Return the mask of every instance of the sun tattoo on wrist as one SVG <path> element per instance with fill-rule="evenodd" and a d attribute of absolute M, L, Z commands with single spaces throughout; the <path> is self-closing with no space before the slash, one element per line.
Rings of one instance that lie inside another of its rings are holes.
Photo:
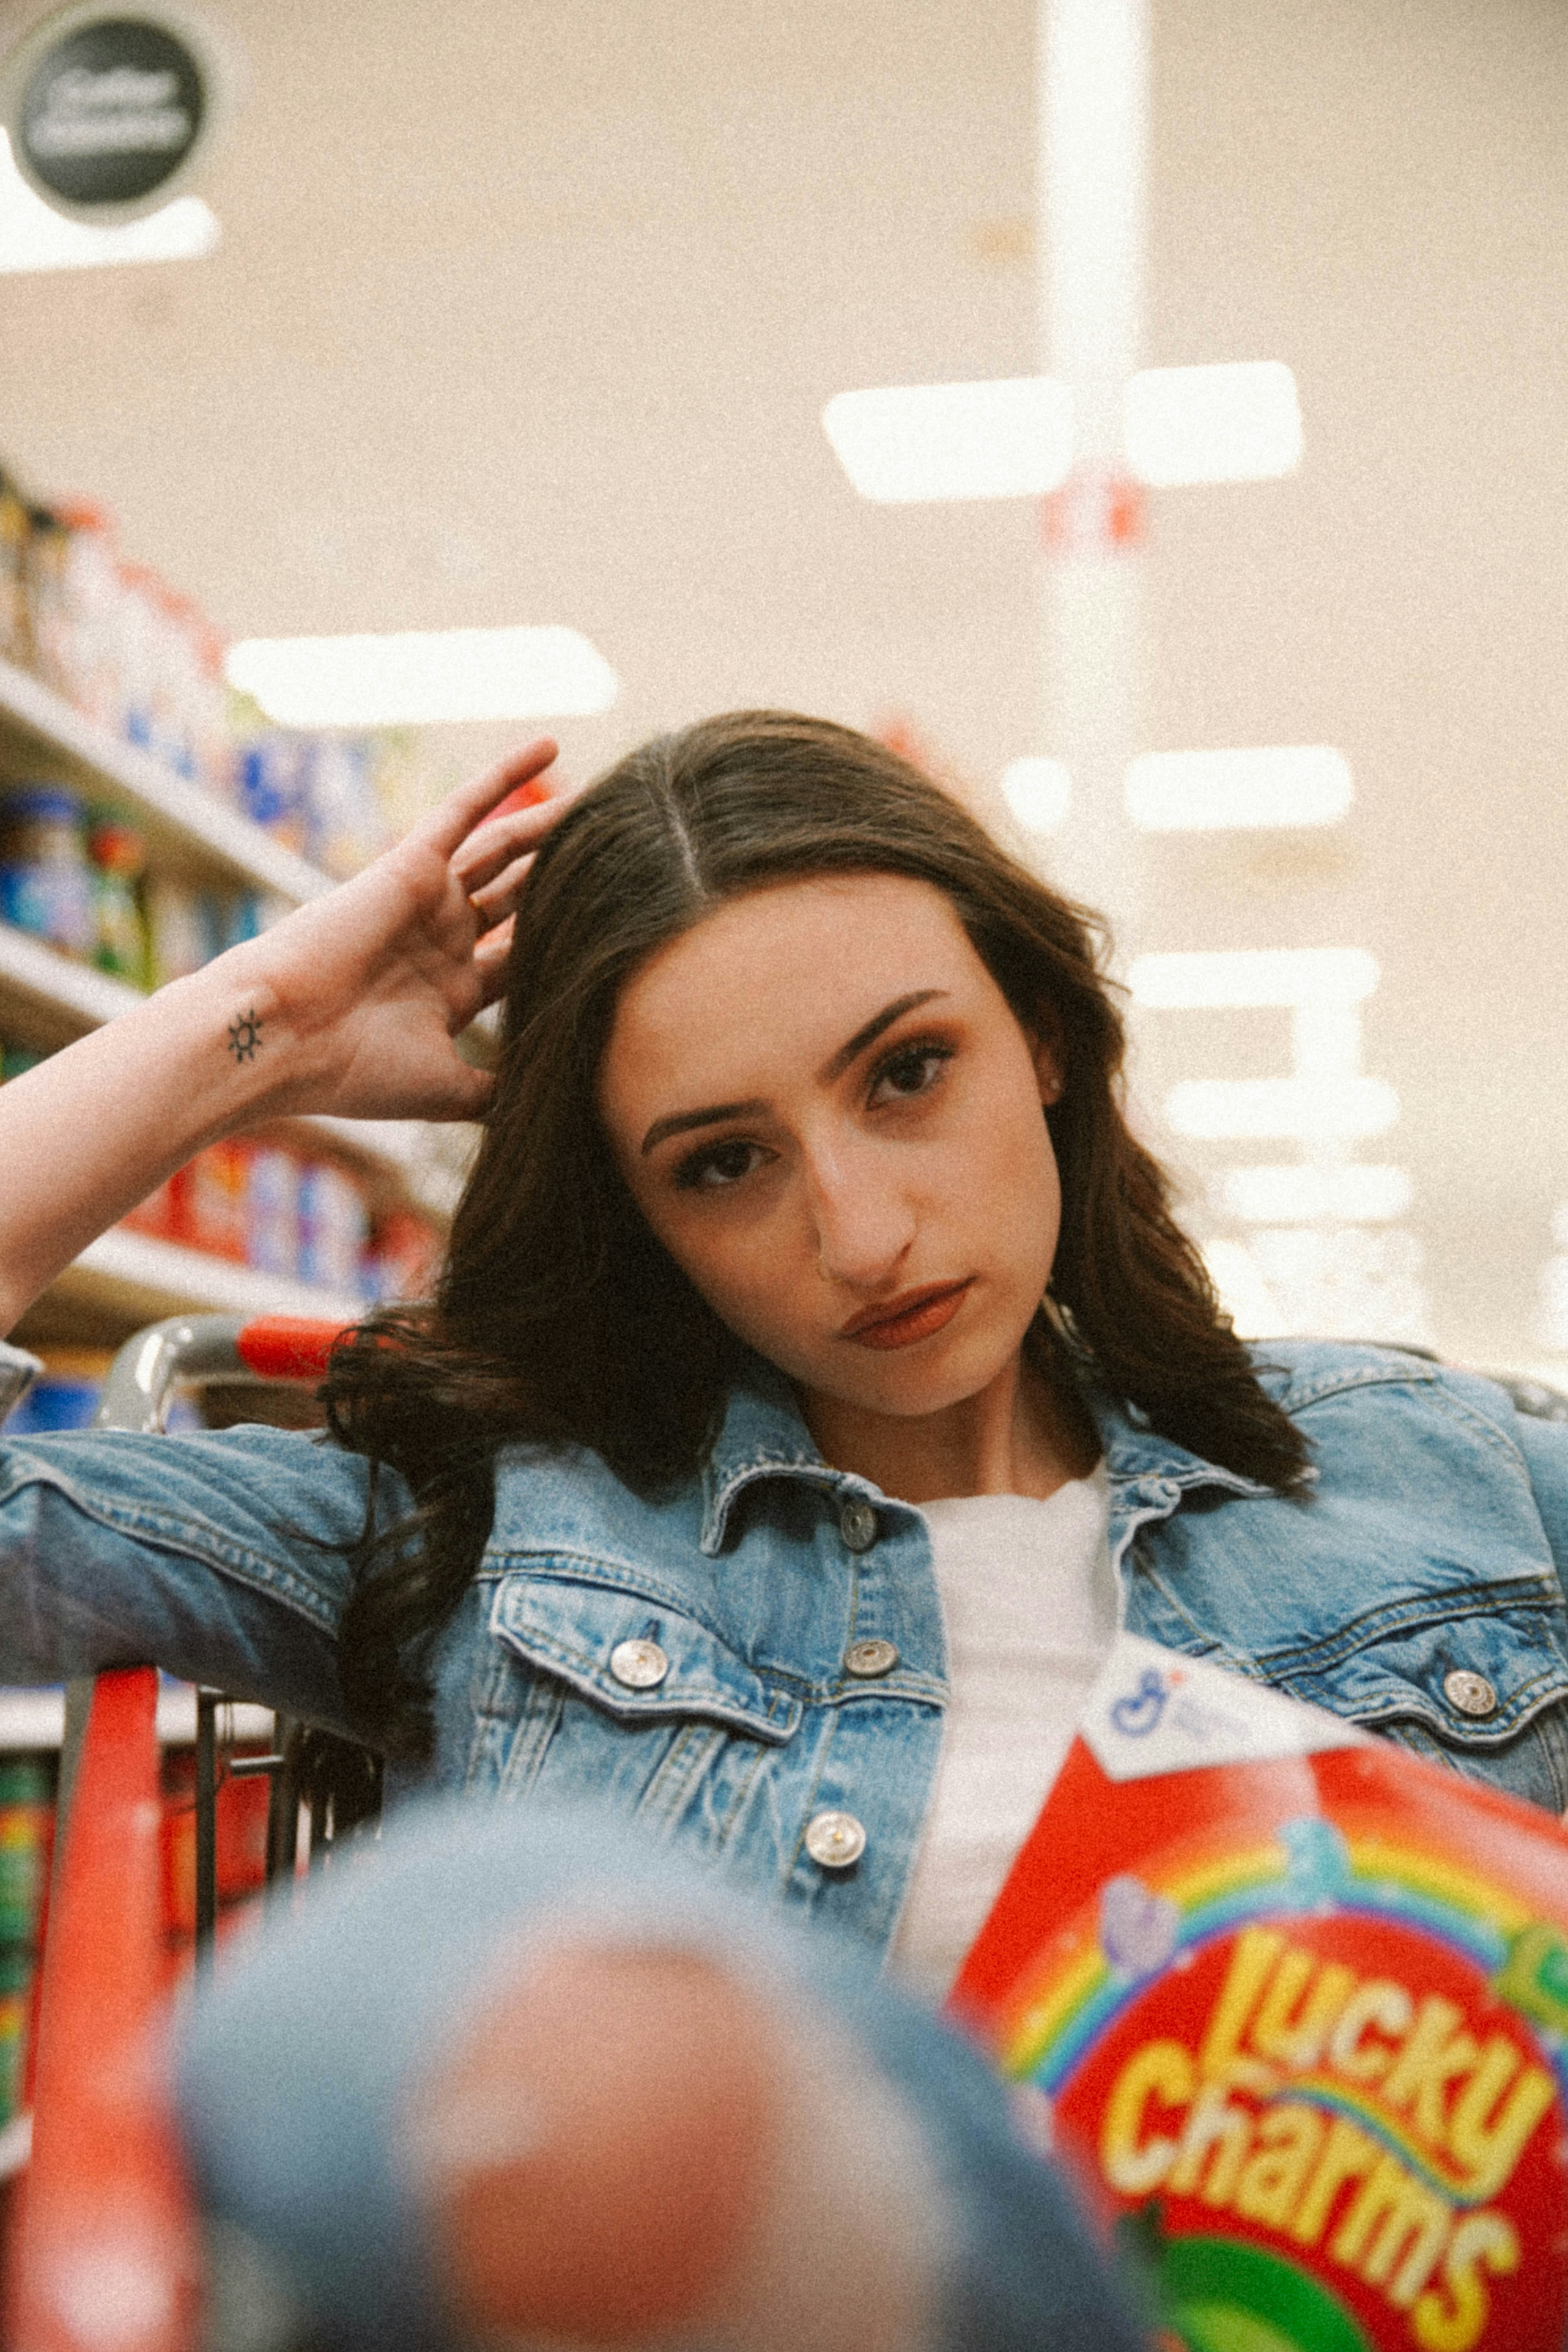
<path fill-rule="evenodd" d="M 253 1008 L 236 1019 L 229 1026 L 227 1034 L 227 1047 L 237 1065 L 253 1060 L 262 1042 L 261 1034 L 262 1022 Z"/>

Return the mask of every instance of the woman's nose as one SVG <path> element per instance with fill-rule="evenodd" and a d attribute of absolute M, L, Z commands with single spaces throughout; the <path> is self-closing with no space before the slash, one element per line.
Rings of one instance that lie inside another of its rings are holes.
<path fill-rule="evenodd" d="M 806 1172 L 820 1269 L 826 1276 L 858 1289 L 879 1290 L 897 1271 L 914 1238 L 916 1222 L 910 1203 L 870 1155 L 824 1152 L 814 1156 Z"/>

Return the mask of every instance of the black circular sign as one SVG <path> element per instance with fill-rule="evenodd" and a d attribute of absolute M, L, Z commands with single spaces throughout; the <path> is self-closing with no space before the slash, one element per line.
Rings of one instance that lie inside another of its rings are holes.
<path fill-rule="evenodd" d="M 166 26 L 136 16 L 108 15 L 63 32 L 33 64 L 21 92 L 15 130 L 24 167 L 42 190 L 78 208 L 118 207 L 147 199 L 180 171 L 198 141 L 208 102 L 204 70 L 193 48 Z"/>

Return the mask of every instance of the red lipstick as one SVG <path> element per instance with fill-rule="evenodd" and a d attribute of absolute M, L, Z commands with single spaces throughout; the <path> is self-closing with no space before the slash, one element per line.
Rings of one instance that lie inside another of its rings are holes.
<path fill-rule="evenodd" d="M 840 1335 L 865 1348 L 892 1349 L 914 1344 L 941 1331 L 957 1312 L 973 1277 L 956 1283 L 925 1286 L 876 1307 L 864 1310 L 845 1326 Z"/>

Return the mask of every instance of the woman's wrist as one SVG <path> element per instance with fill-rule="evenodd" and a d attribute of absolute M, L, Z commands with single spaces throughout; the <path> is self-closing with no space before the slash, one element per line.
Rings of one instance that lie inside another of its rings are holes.
<path fill-rule="evenodd" d="M 192 1107 L 218 1123 L 201 1141 L 266 1118 L 291 1115 L 313 1108 L 331 1087 L 336 1069 L 325 1035 L 297 1017 L 289 1000 L 297 992 L 279 984 L 263 950 L 264 943 L 257 940 L 229 950 L 197 972 L 168 985 L 149 1001 L 146 1013 L 166 1023 L 192 1089 Z"/>

